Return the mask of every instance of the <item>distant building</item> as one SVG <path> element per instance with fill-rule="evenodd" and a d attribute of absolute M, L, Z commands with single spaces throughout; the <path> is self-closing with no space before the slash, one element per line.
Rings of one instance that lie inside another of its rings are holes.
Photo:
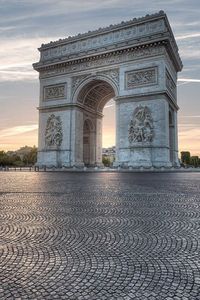
<path fill-rule="evenodd" d="M 14 151 L 7 151 L 7 155 L 11 157 L 14 156 L 19 156 L 21 160 L 23 160 L 25 156 L 29 155 L 29 153 L 33 150 L 35 146 L 33 147 L 28 146 L 24 146 L 19 149 Z"/>
<path fill-rule="evenodd" d="M 22 159 L 26 156 L 24 155 L 28 155 L 31 151 L 33 148 L 29 146 L 25 146 L 23 147 L 22 147 L 18 150 L 14 151 L 16 152 L 14 153 Z"/>

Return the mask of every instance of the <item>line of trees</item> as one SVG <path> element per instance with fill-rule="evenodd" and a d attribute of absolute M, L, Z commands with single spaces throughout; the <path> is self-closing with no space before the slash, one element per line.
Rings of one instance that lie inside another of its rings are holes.
<path fill-rule="evenodd" d="M 31 147 L 25 146 L 15 151 L 10 151 L 4 152 L 6 151 L 0 151 L 0 166 L 4 167 L 5 166 L 23 167 L 24 166 L 32 166 L 36 163 L 37 159 L 37 147 L 35 146 Z M 194 167 L 200 167 L 200 157 L 196 156 L 191 156 L 189 151 L 182 151 L 181 154 L 181 160 L 182 166 L 187 167 L 191 166 Z M 105 166 L 111 166 L 112 164 L 110 157 L 104 156 L 103 157 L 102 161 Z"/>
<path fill-rule="evenodd" d="M 196 168 L 199 167 L 200 167 L 200 158 L 197 156 L 191 156 L 189 151 L 185 151 L 181 152 L 181 161 L 183 165 L 183 166 L 187 167 L 191 166 Z"/>
<path fill-rule="evenodd" d="M 6 166 L 21 167 L 28 166 L 32 166 L 36 163 L 37 157 L 37 147 L 34 146 L 32 147 L 25 146 L 15 151 L 10 151 L 4 152 L 6 151 L 0 151 L 0 166 L 4 167 Z"/>

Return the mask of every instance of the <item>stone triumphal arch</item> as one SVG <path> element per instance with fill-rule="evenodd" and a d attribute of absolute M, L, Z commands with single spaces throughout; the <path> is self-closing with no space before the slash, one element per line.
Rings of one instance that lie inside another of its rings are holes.
<path fill-rule="evenodd" d="M 113 98 L 116 104 L 116 166 L 178 166 L 177 119 L 177 97 L 176 92 L 177 72 L 182 70 L 182 63 L 179 56 L 177 46 L 165 12 L 161 12 L 86 33 L 42 45 L 39 49 L 41 56 L 40 61 L 33 65 L 40 75 L 39 135 L 38 165 L 55 166 L 68 166 L 101 165 L 102 156 L 102 111 L 107 101 Z"/>

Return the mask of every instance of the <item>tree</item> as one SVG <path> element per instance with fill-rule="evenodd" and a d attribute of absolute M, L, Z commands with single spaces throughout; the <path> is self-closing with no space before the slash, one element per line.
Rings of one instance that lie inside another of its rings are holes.
<path fill-rule="evenodd" d="M 0 166 L 6 166 L 8 163 L 8 157 L 5 151 L 0 151 Z"/>
<path fill-rule="evenodd" d="M 190 164 L 190 152 L 188 151 L 185 151 L 181 152 L 181 160 L 183 164 L 188 165 Z"/>
<path fill-rule="evenodd" d="M 190 160 L 190 164 L 195 167 L 195 168 L 199 166 L 199 157 L 197 156 L 191 156 Z"/>
<path fill-rule="evenodd" d="M 36 146 L 31 147 L 25 146 L 16 151 L 10 151 L 6 152 L 4 151 L 0 151 L 0 166 L 14 166 L 21 167 L 26 165 L 27 166 L 31 166 L 35 164 L 37 159 L 37 150 Z"/>
<path fill-rule="evenodd" d="M 24 161 L 25 165 L 34 165 L 36 163 L 37 159 L 37 150 L 36 146 L 33 146 L 30 150 L 30 151 L 25 154 L 24 153 L 23 159 L 23 163 Z"/>
<path fill-rule="evenodd" d="M 111 166 L 111 162 L 109 158 L 110 157 L 104 156 L 102 158 L 102 164 L 103 162 L 104 166 L 109 167 Z"/>

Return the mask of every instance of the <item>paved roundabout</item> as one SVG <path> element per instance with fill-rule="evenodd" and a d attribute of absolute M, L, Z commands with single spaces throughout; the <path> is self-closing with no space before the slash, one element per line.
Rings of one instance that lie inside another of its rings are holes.
<path fill-rule="evenodd" d="M 0 172 L 0 299 L 36 299 L 119 300 L 142 299 L 155 300 L 195 300 L 200 299 L 200 258 L 199 254 L 200 246 L 200 174 L 189 173 L 185 174 L 173 173 L 166 174 L 152 173 L 145 174 L 123 173 L 28 173 Z"/>

